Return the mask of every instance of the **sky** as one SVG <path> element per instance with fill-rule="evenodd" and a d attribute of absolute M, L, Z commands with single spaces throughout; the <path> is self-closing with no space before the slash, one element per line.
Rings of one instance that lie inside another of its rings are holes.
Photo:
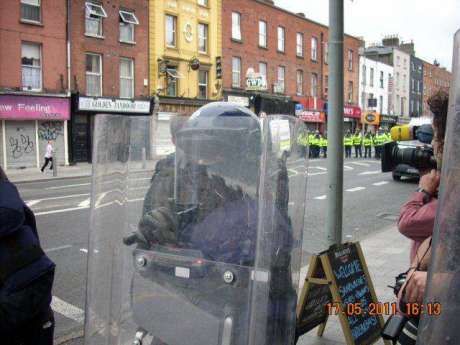
<path fill-rule="evenodd" d="M 366 44 L 380 42 L 383 37 L 389 35 L 398 35 L 400 39 L 406 42 L 413 40 L 417 57 L 432 63 L 436 58 L 446 69 L 451 70 L 453 50 L 453 36 L 460 27 L 460 0 L 344 0 L 345 6 L 345 32 L 351 35 L 364 38 Z M 307 18 L 328 25 L 329 0 L 275 0 L 276 5 L 293 12 L 304 12 Z"/>

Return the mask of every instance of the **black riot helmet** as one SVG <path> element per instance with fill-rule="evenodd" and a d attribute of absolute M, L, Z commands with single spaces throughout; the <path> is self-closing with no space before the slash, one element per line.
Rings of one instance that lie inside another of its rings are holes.
<path fill-rule="evenodd" d="M 260 154 L 261 148 L 260 121 L 255 114 L 246 108 L 235 104 L 223 102 L 215 102 L 204 106 L 194 113 L 177 134 L 177 144 L 187 158 L 204 163 L 226 161 L 233 159 L 244 159 L 255 154 Z"/>

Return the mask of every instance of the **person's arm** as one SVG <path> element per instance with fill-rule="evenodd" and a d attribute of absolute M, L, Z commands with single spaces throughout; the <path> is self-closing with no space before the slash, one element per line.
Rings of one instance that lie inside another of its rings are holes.
<path fill-rule="evenodd" d="M 434 227 L 434 222 L 438 203 L 436 199 L 431 197 L 437 192 L 439 184 L 439 175 L 435 170 L 430 173 L 421 177 L 419 186 L 424 192 L 417 192 L 413 193 L 410 199 L 402 206 L 398 223 L 399 231 L 404 235 L 414 240 L 422 240 L 431 235 Z"/>

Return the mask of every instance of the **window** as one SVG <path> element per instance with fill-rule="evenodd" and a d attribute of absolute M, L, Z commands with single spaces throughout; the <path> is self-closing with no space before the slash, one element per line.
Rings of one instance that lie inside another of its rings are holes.
<path fill-rule="evenodd" d="M 285 51 L 285 29 L 282 27 L 278 27 L 278 51 L 283 52 Z"/>
<path fill-rule="evenodd" d="M 177 41 L 176 37 L 177 31 L 177 17 L 170 15 L 166 15 L 166 45 L 169 47 L 176 47 Z"/>
<path fill-rule="evenodd" d="M 353 50 L 348 50 L 348 70 L 351 71 L 353 70 Z M 373 84 L 373 81 L 372 82 Z"/>
<path fill-rule="evenodd" d="M 267 80 L 267 64 L 263 62 L 260 62 L 259 65 L 259 72 L 260 76 L 262 76 L 266 84 L 268 83 Z"/>
<path fill-rule="evenodd" d="M 232 39 L 239 40 L 241 40 L 241 16 L 240 14 L 236 12 L 232 12 Z"/>
<path fill-rule="evenodd" d="M 362 68 L 362 84 L 364 87 L 367 83 L 367 69 L 366 65 L 363 65 Z"/>
<path fill-rule="evenodd" d="M 422 89 L 421 85 L 421 81 L 419 79 L 417 82 L 417 93 L 420 94 L 421 94 L 421 89 Z"/>
<path fill-rule="evenodd" d="M 198 5 L 205 6 L 207 7 L 208 5 L 208 0 L 198 0 Z"/>
<path fill-rule="evenodd" d="M 397 56 L 397 65 L 399 68 L 400 64 L 400 56 Z"/>
<path fill-rule="evenodd" d="M 296 81 L 296 91 L 299 96 L 303 95 L 303 72 L 302 70 L 298 70 L 297 72 Z"/>
<path fill-rule="evenodd" d="M 317 93 L 318 79 L 318 75 L 316 73 L 312 73 L 311 76 L 311 90 L 310 92 L 312 97 L 317 97 Z"/>
<path fill-rule="evenodd" d="M 318 42 L 316 38 L 314 37 L 312 37 L 311 40 L 311 60 L 316 61 L 317 61 L 317 48 Z"/>
<path fill-rule="evenodd" d="M 86 54 L 86 95 L 91 96 L 102 96 L 102 66 L 101 55 L 97 54 Z"/>
<path fill-rule="evenodd" d="M 351 103 L 353 102 L 353 83 L 354 82 L 350 81 L 348 83 L 348 102 Z"/>
<path fill-rule="evenodd" d="M 370 71 L 370 86 L 373 87 L 374 85 L 374 68 L 371 68 Z"/>
<path fill-rule="evenodd" d="M 404 58 L 404 66 L 403 64 L 404 69 L 407 69 L 407 60 L 408 59 Z"/>
<path fill-rule="evenodd" d="M 42 88 L 42 74 L 41 51 L 41 47 L 39 44 L 31 43 L 22 43 L 21 51 L 22 77 L 22 85 L 23 89 L 36 91 L 40 91 Z"/>
<path fill-rule="evenodd" d="M 412 78 L 412 92 L 415 92 L 415 79 Z"/>
<path fill-rule="evenodd" d="M 103 37 L 103 28 L 102 24 L 103 22 L 103 18 L 107 18 L 107 15 L 103 7 L 100 5 L 88 2 L 86 2 L 85 7 L 85 34 L 90 36 Z"/>
<path fill-rule="evenodd" d="M 233 57 L 232 62 L 232 86 L 235 87 L 239 88 L 241 85 L 241 59 L 238 57 Z"/>
<path fill-rule="evenodd" d="M 410 103 L 410 108 L 411 116 L 414 111 L 414 100 L 411 100 Z"/>
<path fill-rule="evenodd" d="M 379 111 L 381 115 L 383 112 L 383 96 L 379 96 Z"/>
<path fill-rule="evenodd" d="M 402 114 L 400 112 L 401 107 L 400 109 L 400 107 L 402 103 L 401 101 L 400 103 L 400 96 L 398 95 L 396 95 L 396 110 L 395 108 L 396 113 Z"/>
<path fill-rule="evenodd" d="M 207 53 L 208 49 L 208 25 L 206 24 L 199 23 L 198 26 L 198 40 L 199 44 L 198 45 L 198 49 L 200 53 Z"/>
<path fill-rule="evenodd" d="M 403 76 L 403 91 L 406 91 L 406 83 L 407 79 L 405 73 Z"/>
<path fill-rule="evenodd" d="M 303 50 L 304 52 L 304 46 L 303 48 L 304 41 L 304 37 L 302 33 L 297 33 L 296 38 L 296 53 L 298 57 L 303 57 L 304 55 Z"/>
<path fill-rule="evenodd" d="M 37 22 L 41 22 L 41 17 L 40 0 L 21 0 L 21 19 L 27 21 Z"/>
<path fill-rule="evenodd" d="M 205 99 L 209 98 L 208 97 L 208 76 L 209 72 L 205 70 L 200 70 L 199 73 L 199 82 L 198 80 L 199 91 L 198 98 Z"/>
<path fill-rule="evenodd" d="M 120 61 L 120 98 L 134 98 L 134 63 L 133 59 L 125 58 L 121 58 Z"/>
<path fill-rule="evenodd" d="M 279 86 L 278 92 L 280 93 L 284 93 L 285 91 L 285 67 L 283 66 L 279 66 L 278 69 L 278 88 Z"/>
<path fill-rule="evenodd" d="M 399 89 L 400 79 L 400 75 L 398 71 L 396 74 L 396 88 Z"/>
<path fill-rule="evenodd" d="M 182 78 L 182 75 L 178 72 L 177 67 L 178 66 L 172 65 L 168 65 L 166 69 L 167 83 L 166 92 L 166 96 L 175 97 L 178 95 L 178 79 Z"/>
<path fill-rule="evenodd" d="M 384 88 L 384 72 L 382 71 L 380 71 L 380 88 Z"/>
<path fill-rule="evenodd" d="M 415 71 L 415 66 L 414 62 L 411 62 L 411 68 L 414 73 Z"/>
<path fill-rule="evenodd" d="M 134 43 L 135 40 L 134 35 L 134 30 L 135 32 L 134 25 L 139 25 L 139 22 L 137 18 L 134 13 L 125 11 L 119 11 L 120 17 L 120 40 L 121 42 L 125 42 Z"/>
<path fill-rule="evenodd" d="M 328 64 L 328 46 L 329 48 L 327 41 L 324 45 L 324 58 L 325 64 Z"/>
<path fill-rule="evenodd" d="M 259 46 L 262 47 L 267 47 L 267 23 L 264 21 L 259 21 Z"/>

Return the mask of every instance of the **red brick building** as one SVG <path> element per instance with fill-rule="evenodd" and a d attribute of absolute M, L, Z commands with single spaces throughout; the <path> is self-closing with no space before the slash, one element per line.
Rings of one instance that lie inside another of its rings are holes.
<path fill-rule="evenodd" d="M 69 119 L 68 76 L 66 46 L 66 27 L 67 15 L 66 0 L 41 1 L 37 0 L 1 0 L 0 5 L 0 159 L 0 164 L 5 168 L 36 167 L 40 165 L 48 140 L 54 140 L 57 151 L 55 157 L 61 163 L 67 162 L 67 120 Z"/>
<path fill-rule="evenodd" d="M 328 27 L 305 18 L 303 14 L 295 14 L 275 6 L 271 1 L 253 0 L 223 0 L 223 83 L 225 99 L 243 104 L 250 103 L 256 112 L 294 112 L 293 102 L 303 103 L 303 108 L 313 112 L 308 120 L 318 123 L 324 122 L 325 116 L 321 113 L 324 109 L 324 103 L 327 99 L 327 78 L 328 74 L 327 53 Z M 359 57 L 358 52 L 361 43 L 359 39 L 345 35 L 344 62 L 345 102 L 354 105 L 358 104 Z"/>
<path fill-rule="evenodd" d="M 424 70 L 423 81 L 424 86 L 423 89 L 423 115 L 429 115 L 429 108 L 427 102 L 430 97 L 439 90 L 442 89 L 449 92 L 452 75 L 446 68 L 442 67 L 435 61 L 433 64 L 423 61 Z"/>
<path fill-rule="evenodd" d="M 70 19 L 71 34 L 70 38 L 71 50 L 71 88 L 73 93 L 71 131 L 71 150 L 70 159 L 75 162 L 90 161 L 92 142 L 91 136 L 95 114 L 99 112 L 122 113 L 134 112 L 139 113 L 150 113 L 150 107 L 148 77 L 148 0 L 109 0 L 102 2 L 86 0 L 71 0 Z"/>

